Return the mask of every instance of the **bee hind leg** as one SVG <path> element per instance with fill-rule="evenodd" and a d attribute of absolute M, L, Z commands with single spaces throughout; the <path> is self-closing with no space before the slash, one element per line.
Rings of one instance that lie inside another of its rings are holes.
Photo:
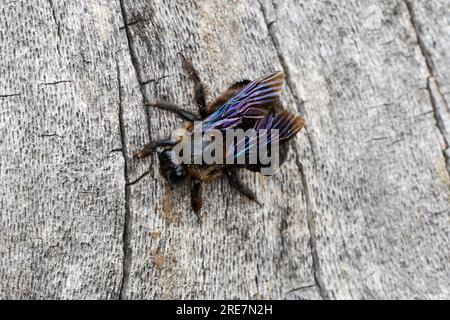
<path fill-rule="evenodd" d="M 201 220 L 200 213 L 201 209 L 203 205 L 202 192 L 202 183 L 200 180 L 194 179 L 191 184 L 191 206 L 194 212 L 197 216 L 199 220 Z"/>
<path fill-rule="evenodd" d="M 257 198 L 256 194 L 248 187 L 244 184 L 240 180 L 238 177 L 237 172 L 234 168 L 229 168 L 224 171 L 228 181 L 232 187 L 236 189 L 251 200 L 255 202 L 259 205 L 262 206 L 262 205 Z"/>
<path fill-rule="evenodd" d="M 143 149 L 134 153 L 133 157 L 136 158 L 143 158 L 147 157 L 157 150 L 157 148 L 162 147 L 169 146 L 173 146 L 179 143 L 175 140 L 168 138 L 169 139 L 165 139 L 157 141 L 153 141 L 145 145 Z"/>
<path fill-rule="evenodd" d="M 194 82 L 194 95 L 195 101 L 199 109 L 199 112 L 202 119 L 206 118 L 208 115 L 206 101 L 206 91 L 197 71 L 190 60 L 185 57 L 181 52 L 176 53 L 182 58 L 183 67 L 192 79 Z"/>
<path fill-rule="evenodd" d="M 193 122 L 199 120 L 199 117 L 194 113 L 190 111 L 184 109 L 170 102 L 169 102 L 162 100 L 158 100 L 154 102 L 146 104 L 147 107 L 153 107 L 168 111 L 174 113 L 182 119 L 186 121 Z"/>

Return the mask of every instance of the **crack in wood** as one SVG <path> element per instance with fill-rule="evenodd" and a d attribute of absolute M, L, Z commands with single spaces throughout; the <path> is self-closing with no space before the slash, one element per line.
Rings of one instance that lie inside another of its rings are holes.
<path fill-rule="evenodd" d="M 266 24 L 269 36 L 276 50 L 277 55 L 286 77 L 286 84 L 290 90 L 299 109 L 302 114 L 306 116 L 306 110 L 304 106 L 304 102 L 296 93 L 293 89 L 295 86 L 293 83 L 290 73 L 290 71 L 286 61 L 283 55 L 279 49 L 280 48 L 280 44 L 275 33 L 273 29 L 274 24 L 276 20 L 269 21 L 265 7 L 260 3 L 261 10 Z M 276 11 L 276 6 L 274 3 L 273 6 Z"/>
<path fill-rule="evenodd" d="M 137 19 L 137 20 L 130 22 L 121 27 L 119 27 L 119 30 L 123 30 L 128 27 L 143 22 L 148 22 L 151 20 L 143 19 Z"/>
<path fill-rule="evenodd" d="M 280 244 L 281 248 L 279 251 L 280 254 L 278 258 L 277 265 L 278 263 L 278 268 L 281 268 L 281 264 L 284 257 L 284 254 L 286 250 L 286 243 L 285 239 L 284 234 L 288 227 L 287 218 L 287 210 L 283 210 L 280 215 L 280 224 L 278 228 L 279 235 L 280 239 Z"/>
<path fill-rule="evenodd" d="M 296 291 L 300 291 L 306 289 L 316 287 L 316 283 L 312 283 L 310 284 L 302 285 L 302 286 L 295 288 L 292 289 L 286 292 L 286 294 L 292 293 Z"/>
<path fill-rule="evenodd" d="M 315 222 L 314 214 L 312 210 L 308 184 L 306 182 L 306 178 L 303 166 L 300 160 L 298 152 L 296 148 L 294 149 L 296 156 L 296 162 L 300 172 L 307 213 L 307 225 L 309 230 L 310 236 L 309 242 L 311 253 L 313 270 L 314 280 L 317 287 L 320 295 L 322 299 L 329 299 L 329 295 L 326 289 L 326 287 L 321 273 L 319 255 L 318 255 L 316 235 Z"/>
<path fill-rule="evenodd" d="M 443 116 L 439 110 L 438 106 L 437 97 L 434 95 L 431 82 L 434 80 L 435 87 L 437 88 L 437 83 L 436 79 L 432 76 L 431 76 L 427 78 L 427 85 L 426 90 L 428 91 L 430 98 L 431 104 L 433 109 L 431 113 L 434 117 L 436 122 L 436 125 L 440 132 L 443 138 L 445 145 L 445 149 L 448 149 L 449 145 L 449 143 L 446 135 L 445 134 L 445 127 L 444 123 Z M 447 161 L 449 160 L 446 155 L 444 149 L 444 157 L 445 155 Z M 443 96 L 439 94 L 442 100 L 443 101 L 444 101 Z"/>
<path fill-rule="evenodd" d="M 306 116 L 305 101 L 298 96 L 294 89 L 295 86 L 291 77 L 288 65 L 280 49 L 280 44 L 277 38 L 273 29 L 273 25 L 277 21 L 275 20 L 268 21 L 267 13 L 265 7 L 260 3 L 261 10 L 267 27 L 268 33 L 272 43 L 275 49 L 280 63 L 285 74 L 286 84 L 290 91 L 299 110 L 302 115 Z M 310 133 L 305 123 L 306 137 L 311 148 L 312 157 L 315 169 L 317 167 L 315 148 Z M 276 11 L 276 6 L 273 2 L 272 5 Z"/>
<path fill-rule="evenodd" d="M 134 68 L 138 83 L 141 84 L 145 82 L 142 78 L 139 68 L 138 58 L 134 47 L 133 40 L 129 26 L 129 23 L 126 15 L 126 11 L 125 7 L 124 0 L 119 0 L 120 4 L 122 18 L 124 23 L 126 37 L 128 46 L 128 50 L 131 60 L 133 68 Z M 145 115 L 146 113 L 147 125 L 147 129 L 149 136 L 151 136 L 150 114 L 148 108 L 144 106 Z M 143 105 L 145 106 L 148 102 L 145 95 L 142 85 L 139 86 L 142 97 Z"/>
<path fill-rule="evenodd" d="M 121 152 L 122 153 L 123 152 L 123 148 L 114 148 L 116 149 L 111 149 L 113 150 L 109 151 L 109 154 L 117 152 Z"/>
<path fill-rule="evenodd" d="M 54 133 L 50 134 L 41 134 L 38 136 L 43 137 L 54 137 L 63 138 L 65 137 L 58 134 Z"/>
<path fill-rule="evenodd" d="M 20 96 L 22 95 L 19 93 L 14 93 L 12 94 L 6 94 L 0 95 L 0 98 L 6 98 Z"/>
<path fill-rule="evenodd" d="M 317 249 L 314 214 L 312 211 L 308 185 L 307 184 L 303 166 L 300 161 L 297 149 L 294 146 L 294 150 L 296 155 L 296 163 L 300 172 L 302 183 L 307 212 L 307 220 L 310 237 L 309 243 L 311 251 L 312 261 L 314 280 L 318 288 L 320 296 L 324 299 L 329 299 L 329 297 L 320 270 L 320 263 Z M 274 24 L 276 20 L 269 21 L 266 10 L 263 4 L 260 2 L 260 6 L 264 20 L 266 24 L 269 36 L 274 46 L 280 63 L 286 76 L 286 84 L 292 94 L 297 106 L 302 114 L 306 115 L 306 111 L 303 100 L 293 90 L 295 86 L 293 83 L 287 63 L 280 49 L 280 45 L 273 29 Z M 314 151 L 314 149 L 309 131 L 305 127 L 307 139 L 310 145 L 315 167 L 317 168 L 317 165 L 315 161 L 316 157 Z M 276 11 L 276 5 L 272 2 L 272 5 Z"/>
<path fill-rule="evenodd" d="M 144 86 L 151 83 L 156 83 L 156 84 L 161 80 L 171 76 L 172 75 L 165 75 L 154 79 L 150 79 L 142 82 L 139 84 L 142 86 Z"/>
<path fill-rule="evenodd" d="M 128 286 L 132 261 L 130 241 L 128 232 L 129 230 L 130 215 L 131 215 L 129 203 L 130 195 L 130 183 L 127 170 L 128 164 L 125 152 L 124 154 L 125 162 L 125 168 L 126 182 L 125 191 L 126 210 L 124 232 L 124 250 L 123 273 L 122 281 L 119 294 L 119 299 L 124 299 L 127 286 Z M 119 0 L 120 7 L 128 48 L 128 52 L 130 56 L 131 62 L 135 72 L 138 84 L 143 82 L 139 69 L 138 58 L 134 47 L 129 23 L 126 14 L 126 10 L 124 0 Z M 150 116 L 148 108 L 144 107 L 144 110 L 146 117 L 148 135 L 151 136 L 150 127 Z M 125 130 L 123 126 L 123 113 L 122 102 L 120 114 L 121 116 L 121 134 L 122 138 L 125 137 Z M 147 103 L 144 91 L 141 85 L 139 85 L 142 98 L 142 102 L 144 106 Z M 123 145 L 121 149 L 125 150 L 125 145 Z M 121 94 L 119 99 L 122 99 Z M 137 179 L 140 180 L 143 176 Z M 117 75 L 120 75 L 119 71 Z M 132 184 L 137 182 L 136 180 Z"/>
<path fill-rule="evenodd" d="M 55 85 L 63 83 L 73 83 L 73 81 L 71 80 L 62 80 L 58 81 L 50 82 L 40 83 L 40 85 L 44 86 L 48 86 Z"/>
<path fill-rule="evenodd" d="M 124 190 L 125 196 L 125 212 L 123 234 L 123 270 L 118 299 L 123 299 L 124 291 L 129 281 L 129 277 L 131 264 L 131 249 L 129 236 L 130 212 L 130 192 L 128 166 L 128 162 L 126 152 L 126 143 L 124 122 L 123 99 L 123 94 L 121 84 L 121 75 L 118 61 L 116 61 L 116 67 L 118 87 L 119 109 L 119 125 L 122 148 L 121 149 L 124 160 L 124 168 L 125 186 Z"/>
<path fill-rule="evenodd" d="M 409 16 L 411 25 L 417 40 L 417 44 L 424 59 L 428 72 L 426 89 L 429 94 L 434 117 L 436 122 L 436 125 L 442 137 L 445 144 L 445 148 L 442 152 L 446 163 L 447 170 L 450 174 L 450 159 L 446 152 L 449 147 L 449 143 L 448 138 L 445 133 L 445 127 L 443 119 L 444 117 L 437 105 L 437 99 L 434 92 L 435 91 L 443 103 L 448 113 L 449 113 L 449 108 L 448 103 L 446 100 L 434 71 L 434 65 L 429 51 L 426 46 L 426 45 L 421 36 L 419 24 L 415 15 L 412 3 L 408 0 L 404 0 Z M 437 90 L 432 90 L 431 81 L 433 81 Z"/>

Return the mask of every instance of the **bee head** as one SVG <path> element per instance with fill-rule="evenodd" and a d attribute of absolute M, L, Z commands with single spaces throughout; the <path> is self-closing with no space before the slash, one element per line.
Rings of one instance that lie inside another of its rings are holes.
<path fill-rule="evenodd" d="M 166 179 L 172 189 L 174 189 L 174 185 L 179 183 L 185 180 L 187 176 L 185 168 L 182 164 L 178 164 L 174 162 L 174 154 L 172 150 L 163 150 L 158 153 L 158 157 L 160 162 L 160 172 L 162 176 Z"/>

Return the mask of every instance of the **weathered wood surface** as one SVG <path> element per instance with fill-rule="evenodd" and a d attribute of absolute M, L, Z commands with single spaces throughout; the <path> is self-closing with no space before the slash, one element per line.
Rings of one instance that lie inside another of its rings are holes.
<path fill-rule="evenodd" d="M 0 255 L 0 298 L 161 298 L 450 298 L 449 196 L 448 145 L 450 130 L 448 103 L 450 96 L 450 1 L 295 1 L 267 0 L 255 1 L 122 1 L 0 0 Z M 172 114 L 144 109 L 144 102 L 163 96 L 193 110 L 192 83 L 182 73 L 176 51 L 192 58 L 208 88 L 211 99 L 234 81 L 253 77 L 282 68 L 288 76 L 283 98 L 288 109 L 304 113 L 309 127 L 296 138 L 286 163 L 273 178 L 242 172 L 242 177 L 257 191 L 265 206 L 259 209 L 220 180 L 208 185 L 202 225 L 189 209 L 188 186 L 174 193 L 167 190 L 158 174 L 156 159 L 134 160 L 132 154 L 151 138 L 164 137 L 180 123 Z"/>

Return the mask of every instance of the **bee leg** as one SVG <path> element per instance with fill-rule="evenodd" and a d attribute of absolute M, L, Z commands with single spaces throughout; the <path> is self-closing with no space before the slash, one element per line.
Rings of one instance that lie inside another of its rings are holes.
<path fill-rule="evenodd" d="M 182 58 L 183 67 L 194 81 L 194 93 L 195 101 L 199 109 L 199 112 L 202 119 L 206 118 L 208 115 L 206 103 L 206 92 L 204 86 L 199 77 L 198 73 L 190 60 L 187 59 L 181 52 L 176 53 Z"/>
<path fill-rule="evenodd" d="M 159 100 L 153 103 L 146 104 L 146 106 L 154 107 L 174 113 L 184 120 L 192 122 L 199 120 L 200 120 L 198 116 L 194 113 L 190 111 L 183 109 L 172 103 L 165 101 Z"/>
<path fill-rule="evenodd" d="M 238 177 L 237 172 L 234 168 L 229 168 L 224 171 L 224 172 L 231 186 L 247 197 L 251 200 L 262 206 L 262 205 L 257 198 L 256 194 L 248 187 L 241 182 Z"/>
<path fill-rule="evenodd" d="M 199 109 L 200 117 L 201 115 L 202 119 L 206 118 L 208 116 L 206 103 L 205 92 L 203 84 L 201 82 L 197 82 L 199 83 L 196 83 L 194 88 L 195 96 L 195 100 L 197 105 Z"/>
<path fill-rule="evenodd" d="M 158 147 L 173 146 L 179 143 L 175 140 L 168 138 L 169 139 L 165 139 L 158 141 L 153 141 L 145 145 L 143 149 L 134 153 L 133 157 L 136 158 L 143 158 L 148 157 L 151 153 L 156 152 L 156 151 Z"/>
<path fill-rule="evenodd" d="M 192 180 L 191 187 L 191 206 L 194 212 L 200 220 L 200 211 L 202 207 L 203 203 L 202 196 L 202 184 L 200 180 L 194 179 L 196 180 Z"/>

